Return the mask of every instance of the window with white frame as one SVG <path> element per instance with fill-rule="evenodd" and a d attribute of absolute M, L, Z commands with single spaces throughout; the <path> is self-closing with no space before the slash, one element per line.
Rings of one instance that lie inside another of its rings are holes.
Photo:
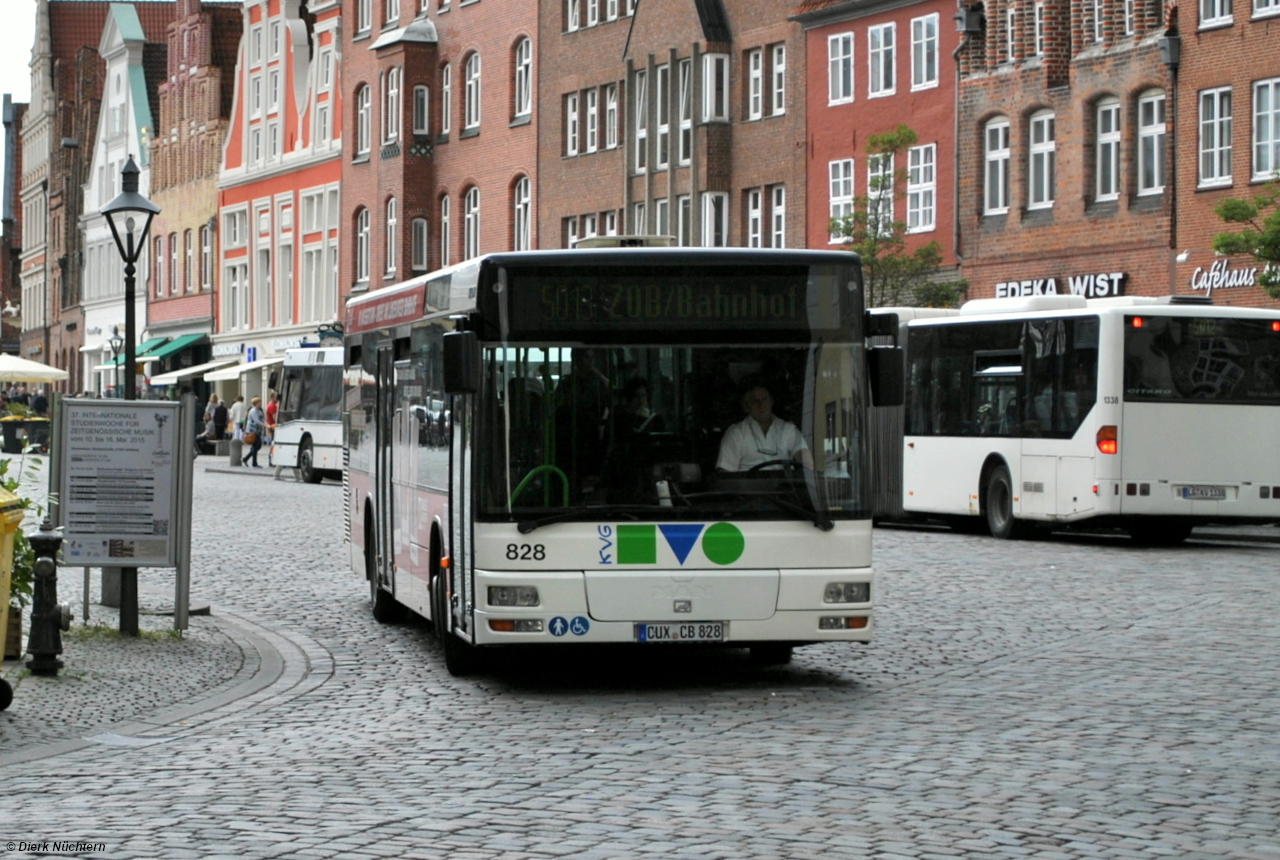
<path fill-rule="evenodd" d="M 887 154 L 881 153 L 868 157 L 867 214 L 868 231 L 877 236 L 888 236 L 892 231 L 894 217 L 894 157 L 892 153 Z"/>
<path fill-rule="evenodd" d="M 634 87 L 634 101 L 635 145 L 634 162 L 636 172 L 641 173 L 647 171 L 648 115 L 647 73 L 642 70 L 636 72 Z"/>
<path fill-rule="evenodd" d="M 440 228 L 440 267 L 450 266 L 451 258 L 450 252 L 451 240 L 450 200 L 447 195 L 441 198 L 439 206 Z"/>
<path fill-rule="evenodd" d="M 478 128 L 481 121 L 481 59 L 479 53 L 473 53 L 468 59 L 465 66 L 465 129 L 471 129 Z"/>
<path fill-rule="evenodd" d="M 586 91 L 585 96 L 586 107 L 585 116 L 585 149 L 587 153 L 595 152 L 598 147 L 598 90 L 594 87 Z"/>
<path fill-rule="evenodd" d="M 464 197 L 464 244 L 463 259 L 471 259 L 480 255 L 480 193 L 478 187 L 473 186 L 466 193 Z"/>
<path fill-rule="evenodd" d="M 746 248 L 758 248 L 763 247 L 764 215 L 763 208 L 763 191 L 757 187 L 746 191 Z"/>
<path fill-rule="evenodd" d="M 400 12 L 400 0 L 386 0 L 385 7 L 384 27 L 393 25 L 398 23 Z"/>
<path fill-rule="evenodd" d="M 273 20 L 270 24 L 268 44 L 269 59 L 276 59 L 282 54 L 283 48 L 283 33 L 282 22 L 279 20 Z"/>
<path fill-rule="evenodd" d="M 1203 186 L 1228 185 L 1232 180 L 1231 166 L 1232 148 L 1232 91 L 1230 87 L 1201 91 L 1199 101 L 1199 184 Z"/>
<path fill-rule="evenodd" d="M 692 59 L 681 60 L 678 67 L 679 81 L 679 143 L 678 160 L 680 165 L 687 165 L 691 162 L 692 150 L 692 125 L 693 115 L 692 98 Z"/>
<path fill-rule="evenodd" d="M 629 17 L 633 15 L 636 7 L 637 0 L 624 0 L 624 16 Z"/>
<path fill-rule="evenodd" d="M 1028 209 L 1050 208 L 1055 200 L 1056 179 L 1056 117 L 1051 111 L 1041 111 L 1031 116 L 1029 134 Z"/>
<path fill-rule="evenodd" d="M 1120 124 L 1120 102 L 1115 99 L 1105 99 L 1098 104 L 1096 112 L 1096 199 L 1100 201 L 1118 200 L 1120 192 L 1121 129 Z"/>
<path fill-rule="evenodd" d="M 565 11 L 565 31 L 570 32 L 578 30 L 580 25 L 579 10 L 579 5 L 580 0 L 565 0 L 566 4 Z"/>
<path fill-rule="evenodd" d="M 851 237 L 846 229 L 848 225 L 847 220 L 853 213 L 854 197 L 853 177 L 854 159 L 843 159 L 829 162 L 829 216 L 831 222 L 829 240 L 829 244 L 837 244 L 848 241 Z"/>
<path fill-rule="evenodd" d="M 264 33 L 262 26 L 252 27 L 250 36 L 251 50 L 251 63 L 252 67 L 257 67 L 261 65 L 263 61 Z"/>
<path fill-rule="evenodd" d="M 451 67 L 446 64 L 441 69 L 441 110 L 440 131 L 442 135 L 447 135 L 451 129 L 452 93 L 452 78 Z"/>
<path fill-rule="evenodd" d="M 565 118 L 565 155 L 574 156 L 578 154 L 579 146 L 579 125 L 580 121 L 579 104 L 579 94 L 575 92 L 566 96 L 564 112 Z"/>
<path fill-rule="evenodd" d="M 281 96 L 281 72 L 277 69 L 273 69 L 268 72 L 267 79 L 268 109 L 270 113 L 278 112 L 280 106 Z"/>
<path fill-rule="evenodd" d="M 725 54 L 704 54 L 703 59 L 703 104 L 702 117 L 703 121 L 727 121 L 729 117 L 729 56 Z"/>
<path fill-rule="evenodd" d="M 748 94 L 747 119 L 754 120 L 762 118 L 763 114 L 764 86 L 764 57 L 762 49 L 755 49 L 747 52 Z"/>
<path fill-rule="evenodd" d="M 194 248 L 192 231 L 188 228 L 184 233 L 184 251 L 183 274 L 182 282 L 185 290 L 191 292 L 195 290 L 197 286 L 193 278 Z"/>
<path fill-rule="evenodd" d="M 771 187 L 771 204 L 770 208 L 771 230 L 771 248 L 786 248 L 785 229 L 786 212 L 785 193 L 785 186 L 780 184 Z"/>
<path fill-rule="evenodd" d="M 645 234 L 647 230 L 647 206 L 645 202 L 637 202 L 632 205 L 632 214 L 631 231 L 635 234 Z"/>
<path fill-rule="evenodd" d="M 1136 0 L 1123 0 L 1123 31 L 1125 36 L 1134 36 L 1136 29 Z"/>
<path fill-rule="evenodd" d="M 1035 42 L 1034 47 L 1035 55 L 1039 57 L 1043 57 L 1045 50 L 1045 4 L 1044 0 L 1038 0 L 1034 5 L 1034 38 Z"/>
<path fill-rule="evenodd" d="M 786 107 L 786 47 L 784 43 L 779 43 L 772 48 L 771 86 L 772 102 L 771 111 L 773 115 L 780 115 L 785 113 Z"/>
<path fill-rule="evenodd" d="M 211 290 L 212 286 L 213 263 L 212 244 L 212 228 L 206 224 L 200 228 L 200 268 L 201 276 L 200 287 L 202 291 Z"/>
<path fill-rule="evenodd" d="M 655 209 L 655 224 L 654 229 L 656 235 L 665 236 L 674 236 L 671 229 L 670 208 L 670 202 L 668 198 L 659 198 L 654 201 Z"/>
<path fill-rule="evenodd" d="M 586 0 L 587 5 L 586 26 L 590 27 L 595 26 L 599 23 L 599 8 L 600 0 Z"/>
<path fill-rule="evenodd" d="M 357 33 L 365 33 L 371 29 L 372 21 L 372 0 L 357 0 L 356 7 L 356 24 L 355 29 Z"/>
<path fill-rule="evenodd" d="M 261 126 L 252 126 L 249 131 L 249 145 L 250 159 L 251 163 L 256 164 L 261 163 L 263 156 L 263 131 Z"/>
<path fill-rule="evenodd" d="M 263 111 L 263 79 L 261 75 L 255 75 L 250 78 L 249 84 L 250 90 L 250 96 L 249 101 L 252 116 L 256 117 L 261 115 Z"/>
<path fill-rule="evenodd" d="M 1163 192 L 1165 180 L 1166 140 L 1166 107 L 1165 94 L 1161 91 L 1148 91 L 1140 97 L 1138 105 L 1138 195 L 1159 194 Z"/>
<path fill-rule="evenodd" d="M 1261 17 L 1280 13 L 1280 0 L 1253 0 L 1253 13 L 1254 17 Z"/>
<path fill-rule="evenodd" d="M 605 149 L 615 149 L 618 144 L 618 93 L 617 84 L 609 84 L 604 87 L 605 99 L 605 122 L 604 127 Z"/>
<path fill-rule="evenodd" d="M 606 0 L 606 6 L 605 17 L 607 21 L 612 21 L 617 19 L 618 15 L 618 0 Z"/>
<path fill-rule="evenodd" d="M 1006 25 L 1005 29 L 1006 41 L 1005 59 L 1009 62 L 1014 62 L 1017 58 L 1017 21 L 1016 8 L 1012 2 L 1006 8 Z"/>
<path fill-rule="evenodd" d="M 368 156 L 371 146 L 371 88 L 367 85 L 363 85 L 356 91 L 356 157 Z"/>
<path fill-rule="evenodd" d="M 324 250 L 322 244 L 304 248 L 302 254 L 302 277 L 300 295 L 300 321 L 312 322 L 322 318 L 321 308 L 325 291 L 324 276 Z"/>
<path fill-rule="evenodd" d="M 869 61 L 869 96 L 874 97 L 891 95 L 896 91 L 895 64 L 895 45 L 896 23 L 887 23 L 881 25 L 873 26 L 868 29 Z"/>
<path fill-rule="evenodd" d="M 985 215 L 994 215 L 1007 213 L 1010 205 L 1010 164 L 1011 160 L 1010 139 L 1010 121 L 1002 117 L 988 121 L 984 129 L 984 199 L 983 210 Z"/>
<path fill-rule="evenodd" d="M 580 222 L 581 226 L 581 238 L 592 238 L 597 236 L 597 216 L 593 213 L 582 217 Z"/>
<path fill-rule="evenodd" d="M 1233 0 L 1200 0 L 1199 7 L 1201 27 L 1223 25 L 1233 23 Z"/>
<path fill-rule="evenodd" d="M 611 210 L 602 213 L 603 227 L 603 234 L 606 236 L 617 236 L 617 210 Z"/>
<path fill-rule="evenodd" d="M 388 144 L 399 139 L 402 113 L 401 88 L 402 67 L 396 66 L 386 71 L 385 78 L 385 83 L 383 103 L 383 142 Z"/>
<path fill-rule="evenodd" d="M 1252 174 L 1255 180 L 1273 179 L 1280 168 L 1280 77 L 1254 83 L 1253 152 Z"/>
<path fill-rule="evenodd" d="M 853 101 L 853 33 L 842 33 L 828 37 L 829 104 L 847 103 Z"/>
<path fill-rule="evenodd" d="M 669 166 L 670 154 L 670 71 L 669 64 L 656 67 L 656 76 L 655 86 L 657 138 L 656 165 L 657 169 L 665 169 Z"/>
<path fill-rule="evenodd" d="M 276 311 L 276 325 L 282 325 L 293 324 L 293 246 L 287 242 L 278 246 L 277 257 Z"/>
<path fill-rule="evenodd" d="M 324 226 L 323 192 L 319 191 L 302 192 L 301 198 L 302 212 L 302 230 L 304 235 L 319 232 Z"/>
<path fill-rule="evenodd" d="M 702 205 L 701 222 L 702 229 L 701 246 L 706 247 L 725 247 L 728 243 L 728 194 L 721 192 L 704 192 L 702 196 Z"/>
<path fill-rule="evenodd" d="M 677 196 L 677 241 L 680 246 L 687 247 L 692 245 L 692 211 L 691 206 L 692 200 L 691 196 L 686 194 Z"/>
<path fill-rule="evenodd" d="M 918 89 L 937 87 L 939 82 L 938 69 L 938 36 L 939 16 L 937 13 L 911 19 L 912 61 L 912 89 Z"/>
<path fill-rule="evenodd" d="M 573 248 L 578 238 L 578 221 L 576 217 L 569 217 L 564 219 L 563 226 L 563 231 L 565 239 L 565 247 L 569 248 Z"/>
<path fill-rule="evenodd" d="M 532 43 L 530 39 L 524 38 L 516 45 L 514 62 L 515 66 L 515 94 L 514 113 L 516 117 L 530 116 L 532 108 Z"/>
<path fill-rule="evenodd" d="M 1104 31 L 1105 15 L 1104 4 L 1105 0 L 1092 0 L 1093 20 L 1093 37 L 1095 42 L 1102 42 L 1104 38 Z"/>
<path fill-rule="evenodd" d="M 370 250 L 371 224 L 370 211 L 366 208 L 361 208 L 356 217 L 355 278 L 358 283 L 368 282 L 370 270 Z"/>
<path fill-rule="evenodd" d="M 531 183 L 529 177 L 521 177 L 516 183 L 513 190 L 513 250 L 518 251 L 530 250 L 532 246 L 531 235 L 532 224 L 531 219 Z"/>
<path fill-rule="evenodd" d="M 936 159 L 936 144 L 931 143 L 908 148 L 907 191 L 907 232 L 912 233 L 928 232 L 935 229 Z"/>
<path fill-rule="evenodd" d="M 411 224 L 411 268 L 415 271 L 426 271 L 428 267 L 428 252 L 429 230 L 428 221 L 424 218 L 414 218 Z"/>
<path fill-rule="evenodd" d="M 242 247 L 247 241 L 247 212 L 243 210 L 227 213 L 224 217 L 224 235 L 226 239 L 225 248 Z"/>
<path fill-rule="evenodd" d="M 385 272 L 388 278 L 393 277 L 397 270 L 398 232 L 398 210 L 396 198 L 392 197 L 387 200 L 385 212 Z"/>
<path fill-rule="evenodd" d="M 165 268 L 165 259 L 164 240 L 163 236 L 157 236 L 154 241 L 155 251 L 154 281 L 156 298 L 165 296 L 165 284 L 164 280 Z"/>
<path fill-rule="evenodd" d="M 331 139 L 330 110 L 328 102 L 317 105 L 316 112 L 316 139 L 318 143 L 327 143 Z M 274 124 L 270 127 L 271 135 L 271 154 L 274 156 L 279 154 L 279 124 Z"/>
<path fill-rule="evenodd" d="M 323 50 L 320 56 L 320 91 L 328 91 L 332 83 L 334 58 L 332 50 Z"/>
<path fill-rule="evenodd" d="M 427 86 L 420 85 L 415 87 L 413 93 L 412 113 L 413 135 L 429 135 L 429 115 L 430 101 L 429 90 Z"/>

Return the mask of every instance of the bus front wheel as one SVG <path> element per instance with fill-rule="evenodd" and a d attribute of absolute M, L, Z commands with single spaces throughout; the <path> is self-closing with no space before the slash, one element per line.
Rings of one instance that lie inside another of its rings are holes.
<path fill-rule="evenodd" d="M 314 468 L 314 448 L 309 438 L 303 440 L 300 445 L 297 459 L 299 474 L 302 481 L 312 484 L 317 484 L 321 482 L 322 476 L 319 471 Z"/>
<path fill-rule="evenodd" d="M 407 616 L 405 607 L 397 602 L 392 594 L 380 587 L 376 570 L 376 559 L 371 539 L 366 538 L 365 558 L 366 562 L 366 574 L 370 587 L 370 599 L 373 617 L 379 624 L 395 624 L 403 622 Z M 371 534 L 368 530 L 365 534 Z"/>
<path fill-rule="evenodd" d="M 988 528 L 992 536 L 1001 539 L 1012 539 L 1020 537 L 1023 531 L 1013 514 L 1013 488 L 1010 473 L 1006 466 L 1000 465 L 993 470 L 987 480 L 985 499 L 985 514 Z"/>

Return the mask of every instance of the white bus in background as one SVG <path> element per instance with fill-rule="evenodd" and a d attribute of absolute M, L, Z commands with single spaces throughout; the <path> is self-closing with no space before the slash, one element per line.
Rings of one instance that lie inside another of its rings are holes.
<path fill-rule="evenodd" d="M 1020 537 L 1034 527 L 1078 523 L 1120 527 L 1141 543 L 1175 544 L 1200 524 L 1280 522 L 1280 311 L 1216 306 L 1199 297 L 1085 299 L 1073 295 L 971 301 L 958 311 L 880 326 L 905 333 L 906 389 L 900 446 L 896 454 L 880 432 L 880 458 L 900 456 L 900 498 L 906 514 L 946 518 L 957 530 L 985 530 L 1000 538 Z"/>
<path fill-rule="evenodd" d="M 319 483 L 325 475 L 340 479 L 343 460 L 342 402 L 343 398 L 343 349 L 339 347 L 303 347 L 287 350 L 281 373 L 280 396 L 276 430 L 269 453 L 271 466 L 298 469 L 301 479 L 309 483 Z"/>

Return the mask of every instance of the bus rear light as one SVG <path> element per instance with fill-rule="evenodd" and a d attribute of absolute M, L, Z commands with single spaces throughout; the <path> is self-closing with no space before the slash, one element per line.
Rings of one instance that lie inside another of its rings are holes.
<path fill-rule="evenodd" d="M 1280 321 L 1273 321 L 1271 325 L 1271 330 L 1274 332 L 1280 332 Z"/>
<path fill-rule="evenodd" d="M 1106 425 L 1099 428 L 1096 435 L 1097 445 L 1100 452 L 1106 454 L 1118 454 L 1118 428 L 1114 425 Z"/>
<path fill-rule="evenodd" d="M 1139 317 L 1132 317 L 1132 324 L 1134 328 L 1142 328 L 1144 324 L 1143 318 Z"/>
<path fill-rule="evenodd" d="M 539 593 L 536 587 L 528 586 L 488 586 L 488 602 L 489 606 L 520 607 L 535 607 L 540 605 Z"/>
<path fill-rule="evenodd" d="M 542 633 L 544 628 L 542 619 L 490 619 L 488 623 L 490 630 L 497 632 L 530 633 Z"/>
<path fill-rule="evenodd" d="M 867 617 L 855 617 L 825 616 L 819 618 L 819 630 L 826 630 L 857 629 L 865 629 L 869 621 Z"/>

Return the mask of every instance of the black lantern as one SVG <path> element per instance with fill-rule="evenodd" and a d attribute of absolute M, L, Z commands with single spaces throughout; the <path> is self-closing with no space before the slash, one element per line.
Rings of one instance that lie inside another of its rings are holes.
<path fill-rule="evenodd" d="M 119 326 L 113 326 L 112 335 L 109 339 L 108 343 L 112 351 L 112 359 L 114 367 L 114 375 L 113 384 L 114 392 L 116 397 L 120 397 L 120 387 L 119 383 L 120 363 L 119 355 L 124 343 L 124 341 L 119 332 Z"/>
<path fill-rule="evenodd" d="M 135 284 L 136 264 L 145 247 L 152 219 L 161 209 L 137 191 L 140 171 L 131 155 L 122 171 L 122 192 L 101 210 L 109 225 L 125 267 L 125 351 L 126 383 L 123 397 L 128 400 L 136 400 Z"/>

